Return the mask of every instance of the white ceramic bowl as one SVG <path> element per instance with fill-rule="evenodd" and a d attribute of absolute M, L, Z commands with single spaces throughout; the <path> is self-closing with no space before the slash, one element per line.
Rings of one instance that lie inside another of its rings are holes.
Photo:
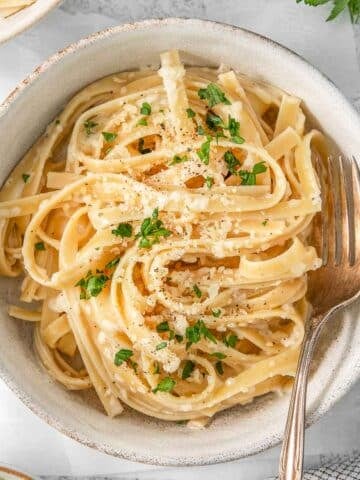
<path fill-rule="evenodd" d="M 59 4 L 63 0 L 37 0 L 35 3 L 25 8 L 1 21 L 0 28 L 0 44 L 19 34 L 33 25 Z"/>
<path fill-rule="evenodd" d="M 147 21 L 113 28 L 94 35 L 71 46 L 52 57 L 19 85 L 0 108 L 0 181 L 4 180 L 26 150 L 35 140 L 73 94 L 90 82 L 114 72 L 132 69 L 148 64 L 158 64 L 160 52 L 173 48 L 180 49 L 186 62 L 194 64 L 217 65 L 224 63 L 255 78 L 261 78 L 304 99 L 305 106 L 328 136 L 335 140 L 343 154 L 350 155 L 360 152 L 360 122 L 356 112 L 336 87 L 313 67 L 290 51 L 267 39 L 241 29 L 208 21 L 177 19 Z M 208 429 L 190 432 L 186 427 L 157 421 L 127 410 L 125 414 L 115 419 L 107 418 L 94 397 L 66 391 L 43 371 L 31 348 L 31 328 L 6 315 L 6 302 L 10 294 L 14 292 L 14 284 L 7 279 L 0 284 L 0 368 L 2 377 L 24 403 L 47 422 L 78 441 L 111 454 L 132 460 L 165 465 L 207 464 L 239 458 L 270 447 L 281 439 L 288 407 L 288 396 L 269 395 L 245 407 L 232 409 L 218 415 Z M 314 422 L 341 397 L 358 378 L 360 371 L 360 335 L 359 306 L 353 306 L 329 325 L 319 349 L 317 365 L 309 386 L 308 405 L 308 421 Z"/>

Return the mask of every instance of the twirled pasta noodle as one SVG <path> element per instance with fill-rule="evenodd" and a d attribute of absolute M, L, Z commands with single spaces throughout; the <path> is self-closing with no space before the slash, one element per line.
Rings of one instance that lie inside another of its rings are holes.
<path fill-rule="evenodd" d="M 6 18 L 33 4 L 36 0 L 0 0 L 0 19 L 2 18 Z"/>
<path fill-rule="evenodd" d="M 306 272 L 321 266 L 315 250 L 306 243 L 314 214 L 321 209 L 320 192 L 312 164 L 312 155 L 327 155 L 323 136 L 316 130 L 307 131 L 299 100 L 275 88 L 223 69 L 184 68 L 176 51 L 162 54 L 160 71 L 149 70 L 113 75 L 93 83 L 75 96 L 13 171 L 0 193 L 0 218 L 1 236 L 0 267 L 2 275 L 15 276 L 24 273 L 20 301 L 37 303 L 36 311 L 10 305 L 9 315 L 35 322 L 35 347 L 44 366 L 55 379 L 71 390 L 94 387 L 108 415 L 119 415 L 124 403 L 145 414 L 167 420 L 191 420 L 193 425 L 203 424 L 218 411 L 251 401 L 254 397 L 286 388 L 293 378 L 309 306 L 306 300 Z M 156 236 L 148 225 L 155 225 Z"/>

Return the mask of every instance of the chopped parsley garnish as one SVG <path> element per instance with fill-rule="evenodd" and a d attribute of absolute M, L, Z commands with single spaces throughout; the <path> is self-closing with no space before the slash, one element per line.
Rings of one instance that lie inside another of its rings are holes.
<path fill-rule="evenodd" d="M 94 275 L 89 271 L 87 275 L 76 283 L 75 286 L 80 286 L 81 290 L 80 295 L 80 299 L 84 299 L 88 300 L 91 297 L 97 297 L 104 287 L 106 283 L 109 279 L 109 277 L 100 272 Z"/>
<path fill-rule="evenodd" d="M 229 131 L 231 138 L 231 140 L 235 143 L 240 144 L 244 143 L 245 140 L 239 135 L 240 123 L 234 118 L 233 118 L 229 115 L 228 125 L 227 128 Z"/>
<path fill-rule="evenodd" d="M 176 155 L 172 158 L 174 159 L 169 163 L 169 166 L 171 166 L 188 161 L 188 157 L 185 155 L 182 157 L 178 155 Z"/>
<path fill-rule="evenodd" d="M 229 334 L 228 336 L 223 338 L 223 342 L 227 347 L 231 348 L 235 348 L 236 344 L 238 340 L 238 339 L 237 335 L 233 334 Z"/>
<path fill-rule="evenodd" d="M 210 164 L 209 163 L 210 155 L 210 145 L 212 138 L 211 136 L 207 136 L 207 140 L 201 145 L 200 150 L 197 151 L 197 154 L 201 161 L 206 165 Z"/>
<path fill-rule="evenodd" d="M 162 221 L 158 217 L 158 207 L 153 212 L 151 217 L 145 218 L 140 227 L 140 232 L 137 233 L 135 238 L 140 238 L 139 246 L 142 248 L 151 248 L 155 243 L 159 243 L 161 237 L 167 237 L 171 235 L 171 231 L 165 228 Z"/>
<path fill-rule="evenodd" d="M 215 357 L 220 360 L 222 360 L 226 358 L 228 356 L 226 355 L 221 352 L 215 352 L 210 355 L 214 357 Z"/>
<path fill-rule="evenodd" d="M 267 170 L 267 168 L 264 161 L 259 162 L 254 165 L 252 171 L 239 170 L 235 167 L 240 167 L 240 162 L 234 155 L 231 151 L 226 151 L 224 155 L 224 159 L 229 171 L 233 175 L 239 175 L 242 180 L 241 185 L 256 185 L 256 175 L 263 173 Z"/>
<path fill-rule="evenodd" d="M 162 350 L 163 349 L 167 347 L 167 342 L 165 341 L 160 343 L 156 346 L 156 351 Z"/>
<path fill-rule="evenodd" d="M 126 238 L 130 238 L 132 235 L 132 225 L 128 223 L 120 223 L 116 228 L 111 231 L 115 236 L 119 236 L 123 238 L 128 237 Z"/>
<path fill-rule="evenodd" d="M 84 127 L 86 132 L 86 135 L 89 136 L 94 133 L 93 129 L 97 126 L 98 126 L 98 123 L 96 123 L 90 119 L 87 119 L 83 124 Z"/>
<path fill-rule="evenodd" d="M 149 148 L 144 148 L 144 138 L 140 138 L 138 144 L 138 151 L 142 154 L 147 154 L 152 152 L 153 151 Z"/>
<path fill-rule="evenodd" d="M 58 119 L 56 119 L 55 122 L 56 125 L 60 124 L 60 120 Z"/>
<path fill-rule="evenodd" d="M 170 331 L 170 327 L 169 326 L 168 321 L 164 321 L 157 325 L 156 328 L 157 332 L 165 332 Z"/>
<path fill-rule="evenodd" d="M 173 330 L 169 330 L 169 340 L 173 340 L 175 336 L 175 331 Z"/>
<path fill-rule="evenodd" d="M 108 270 L 110 270 L 116 267 L 120 260 L 120 257 L 117 257 L 110 261 L 105 265 L 105 269 Z"/>
<path fill-rule="evenodd" d="M 212 314 L 215 318 L 219 318 L 221 315 L 221 309 L 217 308 L 219 309 L 214 309 L 212 310 Z"/>
<path fill-rule="evenodd" d="M 136 125 L 139 126 L 147 126 L 148 124 L 147 119 L 145 118 L 141 118 L 137 123 Z"/>
<path fill-rule="evenodd" d="M 163 392 L 171 392 L 176 384 L 175 380 L 174 380 L 170 377 L 165 377 L 158 383 L 157 387 L 152 390 L 154 392 L 152 393 L 157 393 L 158 391 Z"/>
<path fill-rule="evenodd" d="M 199 98 L 203 100 L 207 100 L 209 108 L 221 103 L 225 104 L 230 105 L 231 103 L 225 95 L 225 93 L 214 83 L 210 83 L 206 88 L 202 88 L 198 90 L 198 94 Z"/>
<path fill-rule="evenodd" d="M 121 364 L 131 358 L 133 355 L 133 351 L 128 349 L 120 349 L 115 355 L 114 360 L 114 364 L 117 366 L 123 365 Z"/>
<path fill-rule="evenodd" d="M 24 174 L 26 173 L 22 174 L 22 178 L 24 183 L 27 183 L 30 177 L 30 174 Z"/>
<path fill-rule="evenodd" d="M 198 125 L 197 127 L 197 131 L 198 135 L 202 135 L 201 136 L 205 135 L 205 133 L 204 129 L 202 125 Z"/>
<path fill-rule="evenodd" d="M 140 109 L 140 113 L 143 115 L 150 115 L 151 113 L 151 106 L 148 102 L 144 102 L 141 107 Z"/>
<path fill-rule="evenodd" d="M 158 362 L 155 362 L 154 367 L 153 373 L 155 374 L 159 374 L 160 372 L 160 367 Z"/>
<path fill-rule="evenodd" d="M 207 186 L 209 189 L 213 186 L 214 182 L 214 181 L 213 177 L 208 176 L 205 178 L 205 182 Z"/>
<path fill-rule="evenodd" d="M 265 219 L 262 223 L 263 226 L 266 226 L 268 222 L 268 219 Z"/>
<path fill-rule="evenodd" d="M 193 290 L 195 294 L 198 298 L 201 298 L 202 294 L 202 292 L 198 286 L 199 285 L 195 284 L 193 286 Z"/>
<path fill-rule="evenodd" d="M 216 130 L 219 127 L 225 128 L 225 126 L 220 116 L 210 112 L 208 112 L 206 116 L 206 123 L 208 127 L 212 130 Z"/>
<path fill-rule="evenodd" d="M 215 337 L 211 332 L 206 326 L 202 320 L 198 320 L 194 325 L 186 328 L 186 337 L 187 341 L 186 348 L 187 349 L 193 344 L 198 343 L 202 337 L 207 339 L 214 343 L 218 343 Z"/>
<path fill-rule="evenodd" d="M 179 334 L 175 334 L 175 338 L 178 343 L 181 343 L 182 342 L 184 337 L 183 336 Z"/>
<path fill-rule="evenodd" d="M 102 134 L 106 142 L 113 142 L 117 137 L 117 133 L 109 132 L 102 132 Z"/>
<path fill-rule="evenodd" d="M 240 178 L 241 176 L 242 181 L 242 185 L 256 185 L 256 175 L 263 173 L 267 170 L 267 167 L 263 164 L 265 163 L 264 161 L 257 163 L 253 166 L 252 172 L 240 170 L 239 173 Z"/>
<path fill-rule="evenodd" d="M 186 110 L 187 114 L 187 117 L 190 118 L 194 118 L 196 114 L 195 111 L 194 112 L 191 108 L 187 108 Z"/>
<path fill-rule="evenodd" d="M 217 361 L 219 362 L 216 362 L 215 367 L 217 371 L 220 375 L 223 375 L 224 371 L 223 369 L 223 365 L 221 361 Z"/>
<path fill-rule="evenodd" d="M 45 247 L 44 242 L 39 242 L 35 243 L 35 249 L 39 251 L 44 251 L 45 249 Z"/>
<path fill-rule="evenodd" d="M 190 377 L 195 367 L 195 363 L 190 360 L 187 360 L 184 366 L 182 373 L 182 379 L 185 380 Z"/>
<path fill-rule="evenodd" d="M 224 160 L 227 165 L 228 169 L 231 174 L 236 175 L 238 174 L 238 171 L 236 169 L 236 167 L 240 166 L 240 162 L 239 161 L 234 155 L 231 151 L 226 151 L 224 155 Z"/>

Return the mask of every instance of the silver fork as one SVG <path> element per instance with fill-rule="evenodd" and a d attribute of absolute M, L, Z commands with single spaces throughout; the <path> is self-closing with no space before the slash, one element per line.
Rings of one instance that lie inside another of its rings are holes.
<path fill-rule="evenodd" d="M 308 297 L 313 307 L 312 316 L 306 321 L 304 338 L 298 362 L 297 370 L 290 403 L 279 466 L 279 480 L 298 480 L 302 479 L 306 398 L 308 376 L 315 345 L 323 326 L 332 316 L 337 311 L 350 304 L 359 297 L 360 286 L 360 173 L 358 164 L 355 158 L 349 159 L 339 157 L 317 162 L 316 167 L 321 186 L 323 208 L 321 213 L 315 216 L 312 243 L 322 257 L 323 265 L 320 269 L 309 274 Z"/>

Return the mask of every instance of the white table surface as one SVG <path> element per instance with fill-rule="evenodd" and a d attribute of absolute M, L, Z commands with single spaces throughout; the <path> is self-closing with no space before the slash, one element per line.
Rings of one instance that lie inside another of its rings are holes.
<path fill-rule="evenodd" d="M 279 446 L 252 457 L 231 463 L 207 467 L 178 469 L 158 468 L 116 459 L 92 450 L 77 443 L 51 428 L 24 407 L 0 380 L 0 461 L 39 475 L 58 476 L 72 475 L 79 476 L 97 475 L 116 476 L 123 478 L 160 479 L 175 480 L 180 479 L 194 480 L 205 474 L 207 480 L 218 479 L 219 473 L 229 480 L 255 480 L 267 478 L 276 472 Z M 0 48 L 0 100 L 28 73 L 41 61 L 65 45 L 83 36 L 111 25 L 143 18 L 175 16 L 200 17 L 242 25 L 242 9 L 252 8 L 256 0 L 249 2 L 242 0 L 129 0 L 68 0 L 36 27 Z M 332 457 L 360 451 L 360 383 L 358 383 L 336 406 L 315 425 L 307 431 L 306 446 L 306 466 L 318 465 Z M 341 38 L 348 38 L 351 27 L 345 19 L 332 26 L 331 35 L 340 40 L 335 42 L 339 50 L 336 57 L 332 49 L 327 49 L 325 37 L 322 45 L 303 45 L 301 53 L 324 70 L 333 62 L 337 62 L 343 51 L 348 60 L 348 71 L 341 72 L 342 64 L 336 71 L 335 64 L 328 74 L 340 85 L 348 96 L 360 110 L 360 82 L 356 64 L 360 58 L 360 26 L 354 29 L 358 55 L 354 53 L 353 39 L 345 45 L 341 45 Z M 285 41 L 286 28 L 282 30 L 272 21 L 270 7 L 257 22 L 257 30 L 267 34 L 291 47 L 291 36 Z M 315 9 L 310 15 L 317 15 L 321 23 L 326 12 Z M 295 0 L 287 0 L 290 10 L 283 15 L 289 14 Z M 267 6 L 281 0 L 267 0 Z M 245 21 L 245 26 L 252 27 L 251 23 Z"/>

